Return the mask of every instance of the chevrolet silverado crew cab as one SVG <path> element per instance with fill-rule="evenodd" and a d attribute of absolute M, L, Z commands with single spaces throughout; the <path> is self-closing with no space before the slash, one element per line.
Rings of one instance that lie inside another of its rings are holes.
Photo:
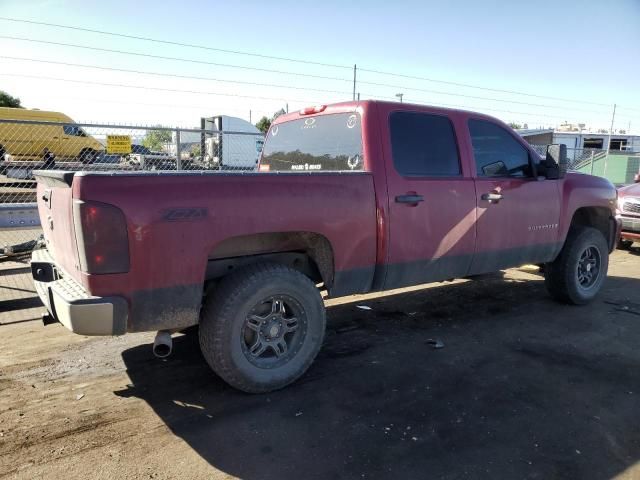
<path fill-rule="evenodd" d="M 617 243 L 616 190 L 607 179 L 566 172 L 565 149 L 552 145 L 543 159 L 503 122 L 479 113 L 405 104 L 364 101 L 314 107 L 277 117 L 266 136 L 258 171 L 241 173 L 197 172 L 37 172 L 39 212 L 47 247 L 33 254 L 32 269 L 37 289 L 50 314 L 45 317 L 83 335 L 120 335 L 128 332 L 159 331 L 156 343 L 170 349 L 170 333 L 198 324 L 202 354 L 215 372 L 232 386 L 247 392 L 266 392 L 289 385 L 307 370 L 322 345 L 325 326 L 325 310 L 321 290 L 334 298 L 492 272 L 526 263 L 545 264 L 546 287 L 553 298 L 580 305 L 594 298 L 606 278 L 609 254 Z"/>

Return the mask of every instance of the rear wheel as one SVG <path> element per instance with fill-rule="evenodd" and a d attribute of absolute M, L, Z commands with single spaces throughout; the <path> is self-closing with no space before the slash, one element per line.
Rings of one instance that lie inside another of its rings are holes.
<path fill-rule="evenodd" d="M 550 295 L 557 300 L 567 303 L 578 304 L 585 304 L 592 300 L 600 290 L 608 271 L 608 245 L 602 233 L 593 227 L 576 227 L 571 230 L 560 254 L 555 261 L 546 265 L 545 272 L 545 284 Z"/>
<path fill-rule="evenodd" d="M 308 369 L 321 347 L 325 328 L 325 311 L 320 292 L 311 280 L 296 270 L 277 264 L 259 264 L 244 268 L 223 279 L 206 299 L 200 324 L 199 334 L 202 353 L 210 366 L 221 378 L 235 388 L 250 393 L 268 392 L 279 389 L 295 381 Z"/>

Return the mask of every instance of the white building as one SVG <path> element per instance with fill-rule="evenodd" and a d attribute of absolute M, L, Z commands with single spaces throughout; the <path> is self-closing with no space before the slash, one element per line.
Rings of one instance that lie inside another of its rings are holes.
<path fill-rule="evenodd" d="M 553 143 L 558 143 L 565 144 L 568 149 L 599 149 L 606 150 L 609 139 L 609 135 L 604 133 L 568 132 L 555 131 L 553 135 Z M 610 151 L 621 151 L 640 152 L 640 135 L 614 134 L 611 136 Z"/>

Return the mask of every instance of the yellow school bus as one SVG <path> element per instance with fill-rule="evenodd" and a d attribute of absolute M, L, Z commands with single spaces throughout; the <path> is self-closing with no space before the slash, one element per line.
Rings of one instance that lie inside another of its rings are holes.
<path fill-rule="evenodd" d="M 47 151 L 55 155 L 57 160 L 79 160 L 86 164 L 94 161 L 100 152 L 104 150 L 103 145 L 74 123 L 72 119 L 63 113 L 48 111 L 16 108 L 0 107 L 0 162 L 8 153 L 10 160 L 42 160 Z M 5 122 L 5 120 L 14 120 L 40 122 L 54 122 L 67 123 L 67 125 L 49 125 L 45 123 L 21 123 Z"/>

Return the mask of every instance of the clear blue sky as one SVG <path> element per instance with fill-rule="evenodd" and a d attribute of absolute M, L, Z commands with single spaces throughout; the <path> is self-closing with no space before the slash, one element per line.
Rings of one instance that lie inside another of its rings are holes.
<path fill-rule="evenodd" d="M 336 1 L 222 2 L 189 1 L 175 2 L 128 1 L 0 0 L 0 16 L 64 24 L 216 47 L 384 71 L 579 101 L 569 102 L 502 93 L 359 71 L 357 88 L 363 98 L 392 98 L 400 91 L 408 102 L 455 105 L 496 115 L 504 120 L 537 125 L 556 125 L 565 120 L 608 128 L 612 103 L 619 104 L 616 127 L 640 131 L 640 0 L 594 1 L 472 1 L 340 2 Z M 352 71 L 348 68 L 331 68 L 208 51 L 0 20 L 0 35 L 46 40 L 204 61 L 333 77 L 343 80 L 331 80 L 101 52 L 0 38 L 0 56 L 7 56 L 221 79 L 228 83 L 108 71 L 0 58 L 0 72 L 28 77 L 0 75 L 0 88 L 20 97 L 28 107 L 62 110 L 82 121 L 132 121 L 138 123 L 196 125 L 200 116 L 227 114 L 245 117 L 269 114 L 288 103 L 292 107 L 350 99 Z M 297 88 L 281 88 L 231 83 L 237 81 L 283 85 Z M 146 87 L 137 89 L 81 83 L 93 82 Z M 35 77 L 73 79 L 76 83 Z M 362 82 L 383 83 L 391 86 L 368 85 Z"/>

